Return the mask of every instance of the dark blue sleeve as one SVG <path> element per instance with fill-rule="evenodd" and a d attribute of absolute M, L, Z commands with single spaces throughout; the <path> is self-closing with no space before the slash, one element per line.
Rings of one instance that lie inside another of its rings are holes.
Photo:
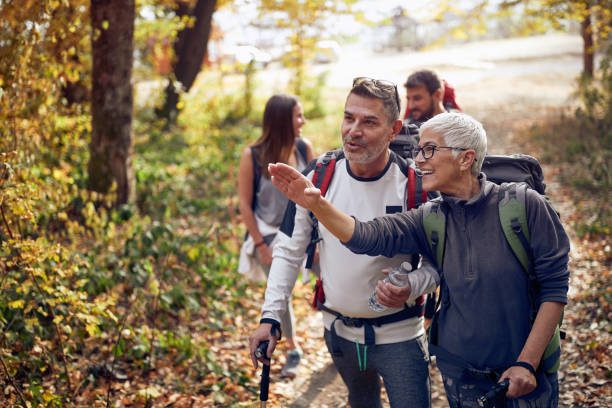
<path fill-rule="evenodd" d="M 440 193 L 437 191 L 428 191 L 427 193 L 428 201 L 432 200 L 436 198 L 440 197 Z"/>
<path fill-rule="evenodd" d="M 359 254 L 366 254 L 372 256 L 382 255 L 388 257 L 392 257 L 398 254 L 412 254 L 421 253 L 431 258 L 421 222 L 422 215 L 418 208 L 410 211 L 379 217 L 367 222 L 361 222 L 355 218 L 355 229 L 352 238 L 344 245 L 353 252 Z"/>
<path fill-rule="evenodd" d="M 530 235 L 530 240 L 534 262 L 534 268 L 539 285 L 537 300 L 538 304 L 549 301 L 567 303 L 567 294 L 569 286 L 569 270 L 568 266 L 570 246 L 570 241 L 556 212 L 544 197 L 531 189 L 527 189 L 526 200 L 526 206 Z"/>

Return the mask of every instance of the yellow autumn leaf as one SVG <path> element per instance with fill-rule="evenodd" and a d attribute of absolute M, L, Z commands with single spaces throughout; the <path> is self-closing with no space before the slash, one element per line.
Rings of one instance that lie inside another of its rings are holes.
<path fill-rule="evenodd" d="M 27 329 L 29 330 L 36 326 L 37 326 L 40 324 L 38 320 L 39 319 L 33 318 L 27 318 L 29 319 L 25 319 L 25 324 Z"/>
<path fill-rule="evenodd" d="M 49 402 L 53 400 L 55 398 L 55 394 L 45 391 L 42 396 L 45 402 Z"/>
<path fill-rule="evenodd" d="M 138 395 L 143 398 L 156 398 L 160 396 L 161 396 L 161 392 L 155 387 L 152 386 L 145 388 L 138 391 Z"/>
<path fill-rule="evenodd" d="M 25 304 L 24 300 L 23 299 L 19 299 L 8 303 L 8 306 L 14 309 L 23 309 Z"/>
<path fill-rule="evenodd" d="M 199 256 L 199 252 L 200 252 L 198 248 L 194 246 L 195 247 L 192 247 L 188 250 L 187 255 L 191 261 L 195 261 Z"/>
<path fill-rule="evenodd" d="M 92 335 L 92 337 L 98 333 L 99 333 L 99 329 L 97 325 L 98 324 L 91 324 L 91 323 L 86 325 L 86 330 L 91 337 Z"/>
<path fill-rule="evenodd" d="M 58 169 L 54 169 L 52 172 L 52 177 L 56 179 L 57 180 L 61 180 L 63 179 L 65 175 L 64 175 L 63 171 L 62 171 Z"/>
<path fill-rule="evenodd" d="M 110 309 L 105 311 L 106 315 L 116 323 L 118 322 L 118 318 Z"/>
<path fill-rule="evenodd" d="M 159 284 L 157 280 L 155 279 L 151 279 L 149 282 L 149 289 L 152 295 L 157 296 L 159 293 Z"/>

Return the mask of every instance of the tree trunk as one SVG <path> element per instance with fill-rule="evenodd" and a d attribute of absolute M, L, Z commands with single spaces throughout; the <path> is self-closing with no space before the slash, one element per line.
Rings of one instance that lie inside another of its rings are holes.
<path fill-rule="evenodd" d="M 592 79 L 594 71 L 594 56 L 593 37 L 591 21 L 591 9 L 587 4 L 587 13 L 584 19 L 581 23 L 581 33 L 583 40 L 583 73 L 589 75 Z"/>
<path fill-rule="evenodd" d="M 193 26 L 184 28 L 178 35 L 174 44 L 174 51 L 175 57 L 173 67 L 174 76 L 185 92 L 189 91 L 201 69 L 202 64 L 207 51 L 207 46 L 210 35 L 212 23 L 212 18 L 216 5 L 216 0 L 198 0 L 192 11 L 188 2 L 182 1 L 176 10 L 177 16 L 191 16 L 194 20 Z M 166 89 L 166 97 L 164 105 L 158 116 L 172 120 L 176 118 L 177 111 L 178 95 L 174 82 L 170 82 Z"/>
<path fill-rule="evenodd" d="M 131 81 L 133 58 L 133 47 L 135 8 L 135 0 L 91 0 L 92 46 L 93 63 L 92 76 L 92 137 L 90 145 L 90 158 L 88 169 L 90 188 L 95 191 L 105 193 L 109 191 L 114 180 L 117 185 L 117 194 L 116 205 L 130 202 L 134 195 L 134 180 L 132 166 L 132 145 L 131 128 L 133 104 L 133 97 Z"/>

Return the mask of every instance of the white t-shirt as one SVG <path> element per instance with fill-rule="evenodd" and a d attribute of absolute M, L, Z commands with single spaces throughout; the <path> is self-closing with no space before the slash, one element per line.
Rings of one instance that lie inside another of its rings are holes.
<path fill-rule="evenodd" d="M 390 309 L 380 314 L 369 309 L 368 300 L 378 281 L 384 278 L 382 269 L 398 266 L 405 261 L 410 261 L 410 255 L 400 255 L 390 258 L 379 256 L 375 257 L 355 254 L 349 250 L 323 226 L 319 223 L 319 234 L 322 239 L 319 244 L 321 274 L 326 300 L 324 306 L 348 317 L 373 318 L 395 313 L 402 309 Z M 363 221 L 379 216 L 405 209 L 405 193 L 407 178 L 392 152 L 388 167 L 377 178 L 359 178 L 351 173 L 346 159 L 342 158 L 337 161 L 334 173 L 325 196 L 338 209 Z M 280 232 L 273 254 L 274 258 L 268 279 L 262 316 L 280 321 L 280 315 L 284 310 L 285 301 L 293 289 L 306 248 L 310 241 L 312 226 L 312 220 L 307 210 L 297 205 L 292 237 Z M 384 344 L 410 340 L 424 334 L 423 317 L 416 317 L 397 322 L 375 327 L 376 344 Z M 337 321 L 335 327 L 338 335 L 350 341 L 364 342 L 364 328 L 346 327 L 341 321 Z M 336 316 L 323 312 L 323 324 L 329 329 Z M 312 179 L 312 172 L 307 176 Z"/>

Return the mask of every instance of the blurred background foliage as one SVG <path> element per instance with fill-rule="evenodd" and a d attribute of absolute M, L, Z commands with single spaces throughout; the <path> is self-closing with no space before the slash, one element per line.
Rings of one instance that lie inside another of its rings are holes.
<path fill-rule="evenodd" d="M 260 300 L 235 272 L 238 250 L 244 231 L 239 227 L 236 174 L 241 149 L 259 137 L 261 112 L 268 96 L 259 90 L 253 66 L 235 65 L 204 70 L 193 90 L 180 93 L 176 123 L 170 123 L 156 114 L 164 99 L 161 85 L 172 81 L 172 44 L 180 31 L 193 24 L 193 17 L 178 18 L 174 12 L 180 0 L 142 0 L 137 3 L 134 82 L 138 83 L 132 133 L 136 195 L 134 201 L 116 206 L 114 192 L 98 193 L 87 190 L 91 117 L 89 97 L 91 79 L 90 2 L 83 0 L 0 0 L 0 344 L 1 398 L 22 406 L 71 406 L 112 400 L 111 379 L 125 379 L 127 369 L 137 371 L 146 383 L 137 397 L 149 402 L 157 394 L 148 377 L 157 358 L 169 359 L 184 371 L 168 380 L 180 392 L 212 396 L 219 405 L 230 406 L 251 397 L 254 392 L 249 367 L 222 359 L 214 345 L 227 334 L 242 330 L 241 317 L 258 313 L 252 306 Z M 585 77 L 576 90 L 582 105 L 555 123 L 533 129 L 534 139 L 545 152 L 544 158 L 558 163 L 562 158 L 564 181 L 595 199 L 595 219 L 587 221 L 580 231 L 610 235 L 610 170 L 612 77 L 609 45 L 594 78 Z M 300 24 L 287 27 L 293 31 L 286 63 L 297 73 L 287 90 L 300 94 L 309 123 L 309 137 L 320 152 L 339 145 L 338 130 L 345 95 L 325 87 L 326 76 L 309 73 L 304 55 L 315 51 L 317 34 L 305 35 L 301 30 L 320 19 L 320 7 L 331 13 L 348 13 L 353 2 L 261 2 L 261 13 L 281 11 L 300 20 Z M 217 8 L 232 7 L 231 2 L 218 2 Z"/>
<path fill-rule="evenodd" d="M 542 153 L 541 160 L 556 165 L 560 170 L 560 179 L 563 184 L 570 186 L 574 189 L 573 200 L 580 212 L 588 215 L 575 226 L 580 237 L 586 234 L 610 236 L 612 223 L 612 209 L 609 204 L 612 196 L 612 46 L 608 45 L 604 52 L 594 81 L 589 75 L 583 74 L 579 80 L 575 93 L 580 105 L 572 111 L 562 112 L 559 117 L 531 129 L 526 143 L 535 143 Z"/>

